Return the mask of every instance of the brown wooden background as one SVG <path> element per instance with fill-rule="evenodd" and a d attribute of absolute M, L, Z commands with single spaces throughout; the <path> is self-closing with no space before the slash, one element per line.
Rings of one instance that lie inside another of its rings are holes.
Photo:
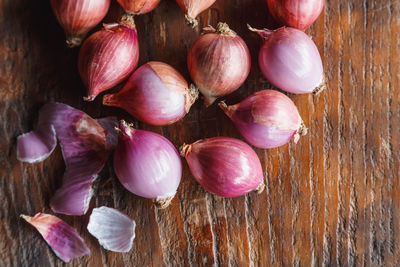
<path fill-rule="evenodd" d="M 223 199 L 207 193 L 193 180 L 185 162 L 183 179 L 172 205 L 167 210 L 156 210 L 150 201 L 133 195 L 124 190 L 113 174 L 111 163 L 102 174 L 91 207 L 105 205 L 120 209 L 136 220 L 137 228 L 133 249 L 127 254 L 106 252 L 86 230 L 89 215 L 81 217 L 59 216 L 79 230 L 92 251 L 91 256 L 72 261 L 71 266 L 225 266 L 311 266 L 366 266 L 375 265 L 400 266 L 400 154 L 400 75 L 400 2 L 396 0 L 328 0 L 324 11 L 316 23 L 307 31 L 316 43 L 323 59 L 329 89 L 319 95 L 291 95 L 310 131 L 297 145 L 291 143 L 278 149 L 256 150 L 265 168 L 267 189 L 262 195 L 251 194 L 233 199 Z M 51 212 L 47 201 L 61 182 L 64 166 L 59 148 L 44 163 L 32 165 L 16 161 L 16 136 L 33 128 L 40 106 L 49 101 L 60 101 L 81 109 L 96 117 L 115 114 L 133 121 L 126 113 L 115 108 L 103 107 L 99 97 L 93 104 L 82 101 L 84 89 L 77 72 L 77 49 L 70 50 L 65 47 L 63 33 L 52 14 L 48 0 L 0 0 L 0 266 L 59 266 L 64 265 L 51 251 L 36 230 L 18 217 L 22 213 L 32 215 L 40 211 Z M 160 60 L 172 65 L 189 78 L 186 66 L 186 52 L 200 32 L 184 25 L 181 11 L 173 0 L 163 0 L 156 11 L 136 18 L 140 42 L 140 65 L 150 60 Z M 257 65 L 258 37 L 246 30 L 246 22 L 255 27 L 277 28 L 263 0 L 218 0 L 214 7 L 201 15 L 200 26 L 225 21 L 244 38 L 251 51 L 253 64 L 250 76 L 242 88 L 227 98 L 229 104 L 238 102 L 255 91 L 272 87 L 261 75 Z M 170 139 L 176 146 L 202 138 L 223 135 L 241 138 L 233 125 L 216 105 L 206 109 L 199 100 L 183 120 L 169 127 L 153 127 L 138 123 L 138 127 L 161 133 Z M 112 22 L 117 18 L 120 10 L 115 3 L 105 21 Z"/>

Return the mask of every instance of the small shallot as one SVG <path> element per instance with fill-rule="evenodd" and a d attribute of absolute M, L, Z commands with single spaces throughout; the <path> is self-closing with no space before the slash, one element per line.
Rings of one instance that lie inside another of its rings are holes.
<path fill-rule="evenodd" d="M 219 104 L 228 117 L 232 120 L 243 137 L 251 144 L 259 148 L 271 148 L 278 147 L 288 142 L 293 138 L 296 143 L 300 136 L 306 134 L 306 129 L 295 105 L 291 99 L 285 95 L 275 90 L 263 90 L 255 93 L 236 105 L 228 106 L 223 102 Z"/>
<path fill-rule="evenodd" d="M 184 117 L 189 111 L 191 106 L 196 100 L 198 95 L 198 91 L 193 85 L 189 86 L 187 82 L 178 71 L 169 65 L 161 62 L 148 62 L 136 70 L 131 76 L 122 90 L 114 94 L 105 95 L 103 99 L 103 105 L 116 106 L 122 108 L 141 121 L 153 125 L 167 125 L 175 122 Z"/>
<path fill-rule="evenodd" d="M 126 215 L 116 209 L 110 208 L 104 206 L 99 208 L 94 208 L 90 216 L 89 223 L 87 227 L 88 231 L 95 237 L 97 238 L 99 242 L 105 249 L 116 252 L 128 252 L 132 248 L 132 244 L 135 237 L 135 222 Z"/>
<path fill-rule="evenodd" d="M 290 27 L 284 27 L 274 30 L 258 30 L 248 26 L 250 30 L 258 33 L 262 39 L 263 43 L 259 53 L 259 65 L 264 76 L 275 86 L 287 92 L 297 94 L 312 93 L 317 94 L 325 88 L 323 68 L 321 57 L 315 44 L 308 35 L 301 31 Z"/>
<path fill-rule="evenodd" d="M 59 258 L 65 262 L 68 262 L 72 259 L 81 257 L 90 254 L 90 250 L 87 246 L 84 241 L 79 235 L 76 230 L 60 219 L 55 216 L 43 213 L 38 213 L 33 217 L 28 216 L 24 215 L 21 215 L 22 218 L 36 228 L 54 252 Z"/>
<path fill-rule="evenodd" d="M 126 12 L 131 14 L 138 15 L 147 13 L 151 11 L 156 8 L 157 5 L 159 4 L 160 0 L 117 0 L 118 2 L 123 8 Z"/>
<path fill-rule="evenodd" d="M 251 61 L 250 54 L 247 46 L 243 39 L 230 29 L 228 24 L 219 22 L 216 29 L 210 26 L 203 29 L 203 34 L 192 45 L 188 53 L 187 62 L 190 75 L 192 79 L 204 97 L 205 104 L 209 106 L 218 98 L 229 94 L 238 89 L 245 81 L 250 71 Z"/>
<path fill-rule="evenodd" d="M 119 127 L 119 141 L 116 149 L 114 153 L 114 169 L 117 176 L 124 187 L 131 192 L 139 196 L 156 200 L 156 205 L 160 208 L 164 208 L 168 206 L 175 195 L 181 179 L 182 173 L 182 164 L 178 153 L 176 149 L 170 141 L 161 135 L 147 131 L 135 129 L 122 120 Z"/>
<path fill-rule="evenodd" d="M 180 7 L 184 13 L 185 15 L 186 22 L 193 27 L 196 27 L 198 24 L 198 20 L 197 22 L 196 18 L 199 14 L 207 9 L 217 1 L 215 0 L 176 0 L 177 3 Z"/>
<path fill-rule="evenodd" d="M 83 44 L 80 50 L 78 61 L 78 67 L 80 75 L 87 90 L 87 95 L 84 99 L 88 101 L 93 101 L 98 94 L 115 86 L 124 81 L 133 72 L 137 65 L 139 57 L 139 47 L 137 33 L 133 19 L 131 15 L 125 14 L 120 23 L 108 24 L 104 24 L 104 28 L 90 36 Z"/>
<path fill-rule="evenodd" d="M 190 145 L 184 144 L 180 149 L 181 155 L 185 157 L 192 174 L 199 184 L 212 193 L 224 197 L 233 197 L 240 196 L 255 190 L 261 194 L 265 186 L 263 180 L 263 173 L 260 161 L 257 155 L 251 147 L 241 140 L 227 137 L 215 137 L 212 138 L 200 140 Z"/>
<path fill-rule="evenodd" d="M 299 29 L 304 30 L 310 26 L 318 17 L 323 9 L 325 0 L 267 0 L 268 5 L 270 12 L 275 19 L 281 24 Z"/>
<path fill-rule="evenodd" d="M 106 15 L 110 5 L 110 0 L 51 0 L 51 5 L 54 13 L 58 21 L 64 30 L 67 38 L 66 42 L 69 47 L 79 46 L 86 35 L 91 29 L 101 22 L 101 21 Z"/>

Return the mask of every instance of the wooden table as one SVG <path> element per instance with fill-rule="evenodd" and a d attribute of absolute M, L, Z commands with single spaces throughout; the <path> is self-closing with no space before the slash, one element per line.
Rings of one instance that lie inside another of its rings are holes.
<path fill-rule="evenodd" d="M 121 254 L 105 251 L 86 230 L 89 214 L 82 217 L 59 216 L 79 231 L 92 251 L 92 255 L 70 262 L 70 266 L 224 266 L 318 265 L 329 266 L 377 265 L 395 266 L 400 264 L 400 130 L 400 2 L 393 0 L 329 0 L 322 15 L 308 31 L 317 45 L 324 63 L 328 89 L 319 95 L 291 95 L 310 132 L 297 145 L 291 143 L 277 149 L 256 150 L 265 168 L 267 189 L 260 195 L 253 193 L 233 199 L 224 199 L 205 192 L 193 179 L 185 162 L 183 179 L 176 198 L 167 210 L 156 210 L 150 200 L 134 196 L 123 189 L 113 173 L 111 164 L 102 172 L 91 207 L 106 205 L 120 209 L 137 221 L 136 237 L 131 253 Z M 64 166 L 59 148 L 43 163 L 33 165 L 20 163 L 16 158 L 16 136 L 33 128 L 39 108 L 48 101 L 64 102 L 98 117 L 113 114 L 133 122 L 128 114 L 115 108 L 103 107 L 100 98 L 89 104 L 82 100 L 84 89 L 77 71 L 77 56 L 79 49 L 67 49 L 64 45 L 64 36 L 51 11 L 48 0 L 1 0 L 0 5 L 0 152 L 0 266 L 61 266 L 62 262 L 55 256 L 34 228 L 18 217 L 22 213 L 32 215 L 40 211 L 50 212 L 48 200 L 61 183 Z M 174 0 L 164 0 L 154 12 L 136 18 L 140 42 L 140 64 L 153 60 L 165 61 L 175 67 L 187 78 L 186 51 L 201 31 L 184 25 L 182 14 Z M 272 87 L 261 75 L 257 62 L 257 52 L 260 45 L 260 38 L 246 29 L 246 22 L 255 27 L 277 28 L 263 0 L 218 0 L 214 7 L 201 15 L 200 25 L 215 25 L 219 21 L 225 21 L 242 36 L 250 48 L 253 64 L 249 78 L 239 90 L 226 98 L 229 104 L 238 102 L 255 91 Z M 177 146 L 202 138 L 222 135 L 241 138 L 232 123 L 215 105 L 207 109 L 199 100 L 182 121 L 167 127 L 152 127 L 138 122 L 138 127 L 163 134 Z M 120 11 L 115 2 L 105 22 L 113 22 L 118 16 Z"/>

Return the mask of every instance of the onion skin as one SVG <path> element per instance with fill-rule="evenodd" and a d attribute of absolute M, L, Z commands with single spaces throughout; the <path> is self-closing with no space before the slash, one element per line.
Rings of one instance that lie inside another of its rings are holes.
<path fill-rule="evenodd" d="M 313 24 L 319 16 L 322 11 L 324 6 L 325 0 L 266 0 L 271 14 L 280 24 L 296 28 L 303 31 Z"/>
<path fill-rule="evenodd" d="M 114 153 L 114 170 L 117 176 L 124 187 L 132 193 L 145 198 L 156 199 L 160 209 L 168 206 L 170 202 L 175 195 L 181 179 L 182 173 L 182 164 L 178 152 L 171 142 L 161 135 L 151 132 L 132 128 L 131 126 L 122 121 L 119 127 L 119 141 L 116 149 Z"/>
<path fill-rule="evenodd" d="M 136 70 L 131 76 L 122 90 L 115 94 L 104 95 L 103 104 L 110 106 L 116 106 L 124 109 L 137 119 L 148 124 L 155 125 L 166 125 L 171 124 L 181 119 L 189 112 L 190 108 L 197 98 L 198 92 L 192 85 L 190 88 L 187 82 L 178 71 L 169 65 L 161 62 L 148 62 Z"/>
<path fill-rule="evenodd" d="M 180 7 L 184 13 L 187 24 L 192 25 L 190 26 L 195 27 L 198 25 L 198 20 L 197 22 L 196 18 L 199 14 L 207 9 L 213 5 L 216 1 L 217 0 L 176 0 L 177 3 Z"/>
<path fill-rule="evenodd" d="M 199 184 L 208 191 L 219 196 L 226 197 L 235 197 L 243 195 L 251 191 L 256 190 L 260 193 L 264 188 L 263 173 L 260 161 L 257 155 L 251 147 L 241 140 L 227 137 L 216 137 L 200 140 L 190 145 L 184 144 L 181 148 L 181 155 L 185 157 L 192 174 Z"/>
<path fill-rule="evenodd" d="M 98 94 L 115 86 L 124 81 L 134 70 L 138 64 L 139 54 L 139 44 L 136 29 L 132 21 L 124 21 L 119 24 L 110 24 L 104 25 L 104 29 L 100 30 L 89 37 L 82 46 L 79 54 L 78 67 L 81 78 L 87 89 L 87 95 L 84 99 L 88 101 L 93 101 Z"/>
<path fill-rule="evenodd" d="M 275 86 L 287 92 L 296 94 L 313 93 L 317 94 L 325 88 L 324 77 L 322 61 L 317 47 L 308 35 L 301 31 L 290 27 L 283 27 L 273 31 L 265 29 L 261 30 L 254 29 L 248 26 L 250 30 L 257 32 L 261 37 L 263 41 L 262 47 L 260 48 L 258 61 L 263 75 Z"/>
<path fill-rule="evenodd" d="M 306 129 L 295 105 L 291 99 L 285 95 L 275 90 L 263 90 L 255 93 L 236 105 L 228 106 L 222 101 L 219 105 L 225 113 L 235 124 L 242 136 L 252 145 L 259 148 L 274 148 L 285 144 L 293 138 L 296 143 L 301 135 L 306 134 Z"/>
<path fill-rule="evenodd" d="M 205 104 L 209 106 L 218 98 L 229 94 L 238 89 L 245 81 L 250 71 L 251 63 L 251 57 L 247 46 L 243 39 L 230 29 L 226 23 L 218 23 L 217 30 L 210 26 L 203 29 L 205 33 L 195 41 L 188 52 L 187 62 L 190 75 L 192 79 L 204 97 Z"/>
<path fill-rule="evenodd" d="M 117 0 L 117 1 L 127 13 L 138 15 L 144 14 L 149 12 L 156 8 L 160 1 L 161 0 Z"/>
<path fill-rule="evenodd" d="M 100 23 L 107 13 L 110 5 L 110 0 L 51 0 L 51 5 L 54 13 L 58 21 L 64 30 L 67 38 L 66 42 L 68 47 L 75 47 L 80 45 L 83 39 L 90 30 Z"/>

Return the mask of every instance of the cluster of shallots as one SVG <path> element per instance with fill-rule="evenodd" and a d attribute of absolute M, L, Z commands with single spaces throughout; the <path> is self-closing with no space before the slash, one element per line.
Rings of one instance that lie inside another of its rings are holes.
<path fill-rule="evenodd" d="M 114 171 L 122 185 L 133 194 L 154 200 L 157 208 L 166 208 L 175 196 L 182 177 L 182 165 L 179 153 L 185 158 L 193 176 L 208 192 L 224 197 L 237 197 L 252 191 L 262 192 L 265 187 L 261 163 L 255 151 L 243 141 L 228 137 L 217 137 L 199 140 L 191 144 L 182 144 L 179 152 L 169 140 L 159 134 L 134 128 L 132 124 L 109 117 L 95 120 L 82 111 L 60 103 L 48 103 L 41 108 L 36 129 L 18 137 L 17 156 L 22 162 L 34 163 L 43 161 L 53 152 L 59 140 L 66 167 L 62 185 L 51 198 L 50 207 L 54 212 L 70 215 L 86 215 L 93 193 L 92 185 L 108 160 L 109 153 L 114 149 Z M 217 99 L 228 95 L 243 85 L 250 72 L 251 60 L 247 44 L 225 23 L 218 23 L 216 27 L 205 27 L 202 34 L 190 47 L 187 57 L 188 70 L 194 84 L 189 84 L 178 71 L 166 63 L 150 61 L 136 69 L 139 58 L 139 43 L 133 16 L 151 12 L 161 0 L 116 0 L 126 12 L 118 23 L 104 24 L 102 29 L 94 33 L 84 41 L 79 53 L 78 64 L 79 73 L 87 90 L 84 100 L 92 101 L 100 94 L 126 81 L 122 89 L 116 93 L 104 95 L 102 101 L 104 105 L 122 108 L 138 120 L 151 125 L 169 125 L 183 118 L 201 93 L 206 106 L 212 105 Z M 270 12 L 278 22 L 288 26 L 273 30 L 259 30 L 248 27 L 259 34 L 263 41 L 259 54 L 259 65 L 264 76 L 275 86 L 287 92 L 296 94 L 318 92 L 325 86 L 321 59 L 315 44 L 303 31 L 319 16 L 325 0 L 267 0 Z M 222 101 L 218 105 L 233 122 L 245 140 L 257 148 L 273 148 L 281 146 L 293 139 L 297 142 L 300 136 L 306 134 L 306 128 L 294 103 L 283 93 L 273 90 L 260 90 L 237 104 L 229 106 Z M 67 44 L 72 47 L 80 45 L 86 34 L 104 18 L 110 5 L 110 0 L 51 0 L 53 10 L 67 37 Z M 93 209 L 87 228 L 105 249 L 120 252 L 130 251 L 135 235 L 135 222 L 124 214 L 112 208 L 101 207 Z M 75 229 L 53 215 L 39 213 L 32 217 L 21 215 L 24 219 L 36 227 L 58 256 L 65 261 L 88 254 L 90 250 Z M 185 15 L 188 25 L 198 26 L 197 15 L 211 6 L 216 0 L 176 0 Z"/>

